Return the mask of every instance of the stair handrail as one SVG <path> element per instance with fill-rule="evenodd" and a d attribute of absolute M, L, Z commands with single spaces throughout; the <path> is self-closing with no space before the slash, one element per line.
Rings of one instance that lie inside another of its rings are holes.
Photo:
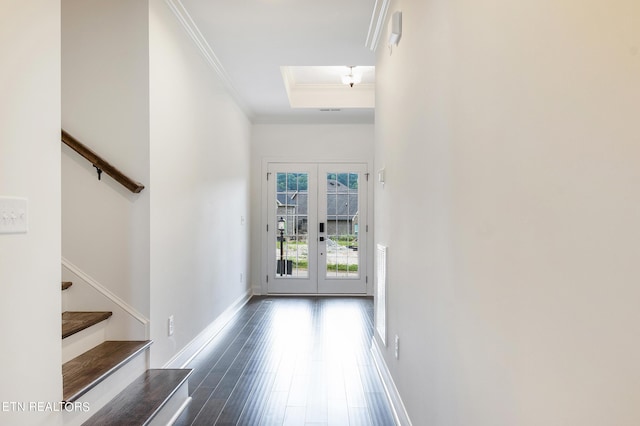
<path fill-rule="evenodd" d="M 114 166 L 79 141 L 63 129 L 61 131 L 61 141 L 90 162 L 96 169 L 98 173 L 98 178 L 99 180 L 103 171 L 129 190 L 134 193 L 139 193 L 144 189 L 144 185 L 128 177 Z"/>

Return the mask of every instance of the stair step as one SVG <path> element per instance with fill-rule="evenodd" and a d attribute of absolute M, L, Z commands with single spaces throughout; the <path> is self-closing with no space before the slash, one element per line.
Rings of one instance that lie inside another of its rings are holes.
<path fill-rule="evenodd" d="M 62 337 L 63 339 L 81 331 L 96 324 L 109 318 L 112 314 L 112 312 L 72 312 L 68 311 L 62 313 Z"/>
<path fill-rule="evenodd" d="M 147 425 L 181 386 L 186 382 L 192 370 L 188 369 L 149 369 L 132 383 L 88 420 L 82 426 L 101 425 Z"/>
<path fill-rule="evenodd" d="M 143 351 L 151 345 L 152 341 L 106 341 L 62 365 L 63 381 L 63 397 L 64 401 L 72 402 L 76 400 L 125 364 L 131 359 Z"/>
<path fill-rule="evenodd" d="M 63 292 L 65 290 L 72 286 L 72 282 L 67 281 L 63 281 L 62 283 L 62 287 L 61 288 Z"/>

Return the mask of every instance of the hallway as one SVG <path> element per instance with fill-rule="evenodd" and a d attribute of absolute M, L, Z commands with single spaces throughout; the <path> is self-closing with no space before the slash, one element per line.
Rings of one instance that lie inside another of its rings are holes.
<path fill-rule="evenodd" d="M 343 425 L 394 425 L 393 416 L 371 356 L 370 348 L 373 329 L 373 304 L 371 298 L 293 298 L 253 297 L 224 329 L 188 366 L 194 370 L 189 380 L 190 392 L 193 399 L 175 425 Z"/>

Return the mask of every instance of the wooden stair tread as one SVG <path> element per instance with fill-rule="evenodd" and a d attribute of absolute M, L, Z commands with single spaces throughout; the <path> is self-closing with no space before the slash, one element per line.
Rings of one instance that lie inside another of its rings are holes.
<path fill-rule="evenodd" d="M 63 339 L 81 331 L 98 323 L 105 320 L 111 316 L 113 312 L 72 312 L 69 311 L 62 313 L 62 337 Z"/>
<path fill-rule="evenodd" d="M 131 359 L 151 345 L 152 341 L 106 341 L 92 349 L 67 362 L 62 366 L 63 380 L 63 401 L 73 402 L 122 366 Z"/>
<path fill-rule="evenodd" d="M 67 281 L 63 281 L 62 284 L 61 288 L 62 290 L 63 291 L 67 289 L 72 286 L 72 282 Z"/>
<path fill-rule="evenodd" d="M 100 425 L 147 425 L 176 391 L 188 378 L 192 370 L 188 369 L 150 369 L 140 376 L 119 394 L 83 424 L 83 426 Z"/>

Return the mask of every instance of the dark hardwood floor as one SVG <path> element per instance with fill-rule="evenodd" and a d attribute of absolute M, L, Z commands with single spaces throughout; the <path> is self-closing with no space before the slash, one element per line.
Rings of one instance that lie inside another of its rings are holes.
<path fill-rule="evenodd" d="M 394 425 L 393 416 L 371 356 L 370 349 L 373 330 L 373 303 L 371 298 L 289 297 L 254 297 L 225 328 L 196 358 L 188 367 L 193 369 L 189 384 L 192 400 L 175 425 L 339 425 Z"/>

